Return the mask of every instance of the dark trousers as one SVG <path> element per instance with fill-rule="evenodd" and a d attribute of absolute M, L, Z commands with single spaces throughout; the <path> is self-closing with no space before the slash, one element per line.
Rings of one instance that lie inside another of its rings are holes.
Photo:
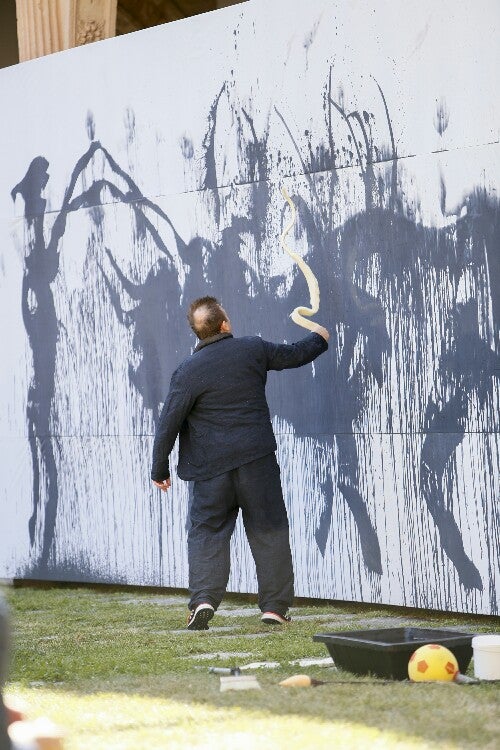
<path fill-rule="evenodd" d="M 293 570 L 289 539 L 288 519 L 282 493 L 279 466 L 273 453 L 213 478 L 194 482 L 190 510 L 188 542 L 190 609 L 202 602 L 209 602 L 216 610 L 225 592 L 230 572 L 230 541 L 240 508 L 245 530 L 256 567 L 260 610 L 285 614 L 293 599 Z"/>

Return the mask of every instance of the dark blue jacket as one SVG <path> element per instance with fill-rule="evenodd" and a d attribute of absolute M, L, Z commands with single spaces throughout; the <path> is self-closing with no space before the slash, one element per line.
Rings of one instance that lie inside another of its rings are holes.
<path fill-rule="evenodd" d="M 311 362 L 329 347 L 326 342 L 318 333 L 311 333 L 296 344 L 274 344 L 257 337 L 234 338 L 231 334 L 220 334 L 200 342 L 191 356 L 182 362 L 172 377 L 169 391 L 158 422 L 153 450 L 152 479 L 160 482 L 170 476 L 168 459 L 179 433 L 179 453 L 178 476 L 185 480 L 209 479 L 275 451 L 276 447 L 265 391 L 268 370 L 279 370 L 298 367 Z"/>

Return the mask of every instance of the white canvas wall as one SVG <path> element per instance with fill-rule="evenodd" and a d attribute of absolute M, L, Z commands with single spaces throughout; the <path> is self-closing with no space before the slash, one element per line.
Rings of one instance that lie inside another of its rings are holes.
<path fill-rule="evenodd" d="M 187 583 L 185 534 L 188 488 L 177 480 L 169 497 L 159 497 L 148 481 L 154 421 L 170 373 L 195 343 L 184 323 L 186 303 L 199 292 L 221 296 L 239 332 L 290 341 L 302 334 L 286 317 L 296 304 L 307 303 L 307 287 L 277 241 L 287 214 L 278 188 L 284 183 L 298 205 L 299 219 L 294 243 L 320 277 L 321 304 L 317 319 L 332 329 L 331 349 L 313 368 L 270 377 L 269 395 L 291 527 L 298 595 L 382 602 L 476 612 L 498 612 L 500 576 L 499 328 L 500 324 L 498 6 L 493 0 L 475 2 L 289 2 L 252 2 L 0 70 L 0 96 L 8 105 L 0 122 L 0 317 L 2 348 L 0 426 L 0 576 L 112 581 L 184 587 Z M 255 591 L 254 567 L 240 527 L 234 541 L 231 590 Z M 35 158 L 38 171 L 11 196 Z M 27 310 L 38 330 L 28 331 Z"/>

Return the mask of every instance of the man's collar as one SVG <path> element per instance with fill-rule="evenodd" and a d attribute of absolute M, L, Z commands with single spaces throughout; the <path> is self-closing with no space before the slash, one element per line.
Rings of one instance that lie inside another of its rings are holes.
<path fill-rule="evenodd" d="M 195 347 L 194 352 L 196 352 L 205 347 L 220 340 L 233 337 L 232 333 L 220 333 L 215 335 L 199 341 L 198 345 Z"/>

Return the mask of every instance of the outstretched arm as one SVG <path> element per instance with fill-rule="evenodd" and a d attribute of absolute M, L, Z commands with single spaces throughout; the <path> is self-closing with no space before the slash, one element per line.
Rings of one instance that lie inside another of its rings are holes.
<path fill-rule="evenodd" d="M 328 349 L 328 344 L 329 332 L 323 327 L 317 324 L 314 331 L 298 342 L 291 344 L 277 344 L 265 341 L 263 343 L 267 359 L 267 370 L 280 370 L 300 367 L 311 362 Z"/>

